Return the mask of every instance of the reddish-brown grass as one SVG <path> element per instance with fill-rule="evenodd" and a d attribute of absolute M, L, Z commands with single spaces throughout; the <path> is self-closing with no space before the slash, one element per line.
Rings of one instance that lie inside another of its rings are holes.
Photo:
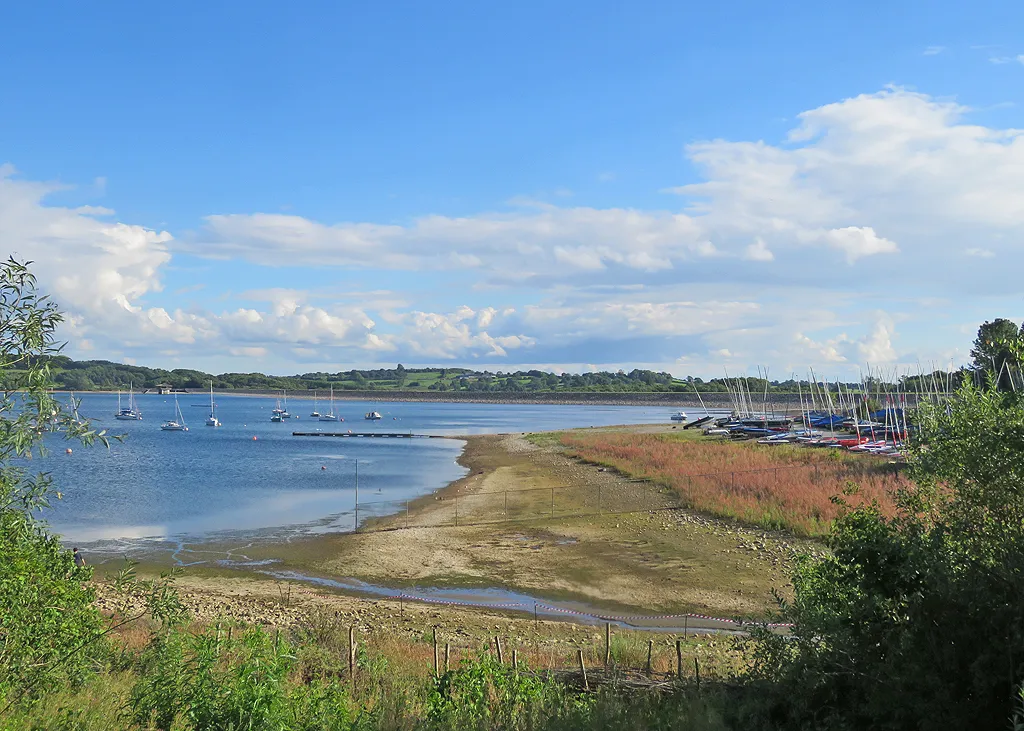
<path fill-rule="evenodd" d="M 907 483 L 891 466 L 874 457 L 794 446 L 773 446 L 682 438 L 671 435 L 615 433 L 563 433 L 559 441 L 573 456 L 620 471 L 630 476 L 645 479 L 675 490 L 685 507 L 767 528 L 788 530 L 803 536 L 822 536 L 842 508 L 830 499 L 856 484 L 857 494 L 843 497 L 848 504 L 876 501 L 884 513 L 891 514 L 893 507 L 891 490 Z"/>

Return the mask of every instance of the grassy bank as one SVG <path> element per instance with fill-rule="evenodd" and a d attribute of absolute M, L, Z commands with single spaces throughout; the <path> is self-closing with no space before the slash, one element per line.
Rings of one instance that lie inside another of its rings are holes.
<path fill-rule="evenodd" d="M 153 729 L 458 729 L 723 728 L 717 695 L 707 689 L 732 678 L 744 666 L 740 647 L 735 641 L 703 636 L 685 638 L 677 649 L 674 638 L 658 637 L 651 647 L 646 636 L 616 632 L 608 646 L 607 667 L 604 644 L 518 645 L 508 639 L 440 637 L 436 647 L 432 630 L 413 640 L 355 633 L 355 651 L 350 653 L 348 625 L 329 612 L 310 612 L 298 625 L 282 632 L 227 620 L 165 629 L 154 624 L 129 626 L 111 635 L 100 666 L 79 685 L 24 698 L 0 715 L 0 729 L 66 729 L 106 731 L 122 728 Z M 698 671 L 706 697 L 696 694 Z M 588 677 L 578 671 L 581 650 Z"/>
<path fill-rule="evenodd" d="M 834 451 L 816 450 L 793 445 L 770 446 L 697 438 L 691 433 L 635 433 L 598 431 L 571 431 L 544 439 L 556 441 L 571 456 L 671 489 L 688 508 L 766 528 L 788 530 L 800 536 L 823 536 L 841 509 L 831 498 L 844 493 L 846 502 L 856 504 L 875 501 L 888 516 L 893 510 L 891 491 L 905 483 L 893 466 L 880 459 Z"/>

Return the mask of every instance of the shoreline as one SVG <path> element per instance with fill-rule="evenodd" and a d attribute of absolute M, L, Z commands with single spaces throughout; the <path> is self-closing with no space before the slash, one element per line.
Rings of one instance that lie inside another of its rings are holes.
<path fill-rule="evenodd" d="M 426 403 L 472 403 L 510 405 L 522 404 L 555 405 L 580 405 L 655 406 L 671 408 L 700 408 L 698 400 L 692 396 L 675 393 L 593 393 L 585 392 L 558 394 L 551 393 L 523 394 L 506 393 L 389 391 L 349 391 L 335 392 L 334 401 L 365 401 L 379 403 L 421 402 Z M 257 398 L 276 398 L 280 396 L 280 390 L 215 389 L 213 394 Z M 90 394 L 117 395 L 119 390 L 106 390 L 72 391 L 64 389 L 55 389 L 52 393 L 81 395 Z M 195 389 L 162 394 L 166 397 L 209 395 L 209 390 Z M 288 398 L 297 401 L 314 401 L 314 395 L 310 392 L 288 392 Z M 156 392 L 136 391 L 137 396 L 160 396 Z M 320 401 L 327 400 L 318 389 L 316 399 Z M 714 409 L 722 406 L 712 406 L 706 397 L 705 402 Z"/>
<path fill-rule="evenodd" d="M 633 481 L 561 455 L 556 448 L 538 447 L 518 434 L 459 436 L 465 445 L 457 461 L 469 471 L 466 475 L 409 502 L 409 510 L 368 518 L 357 532 L 185 544 L 174 555 L 179 563 L 203 562 L 188 566 L 188 574 L 207 582 L 242 580 L 263 585 L 282 581 L 280 572 L 294 572 L 288 584 L 311 587 L 310 581 L 365 582 L 372 590 L 327 589 L 365 602 L 388 601 L 372 591 L 445 593 L 483 604 L 473 611 L 492 612 L 482 597 L 502 592 L 523 595 L 585 614 L 644 616 L 689 614 L 747 620 L 764 616 L 774 605 L 770 591 L 785 584 L 794 541 L 673 507 L 670 498 L 654 485 Z M 608 499 L 642 497 L 644 511 L 594 514 L 588 503 L 596 489 Z M 536 502 L 545 513 L 550 499 L 559 498 L 553 517 L 499 518 L 511 503 L 506 494 Z M 159 571 L 176 562 L 169 551 L 154 551 L 143 560 L 147 571 Z M 665 425 L 601 428 L 659 431 L 672 429 Z M 764 547 L 754 551 L 742 547 L 755 542 Z M 456 510 L 464 520 L 454 524 Z"/>

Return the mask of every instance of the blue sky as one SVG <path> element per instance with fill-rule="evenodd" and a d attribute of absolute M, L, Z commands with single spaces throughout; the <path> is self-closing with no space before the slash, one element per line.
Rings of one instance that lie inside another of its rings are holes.
<path fill-rule="evenodd" d="M 756 3 L 306 3 L 299 9 L 249 2 L 178 6 L 25 4 L 0 11 L 0 165 L 0 232 L 12 252 L 35 260 L 42 282 L 68 310 L 69 354 L 168 366 L 288 372 L 394 363 L 569 369 L 645 366 L 708 377 L 765 364 L 781 375 L 808 367 L 850 376 L 865 364 L 961 363 L 978 322 L 1000 316 L 1024 319 L 1020 280 L 1024 201 L 1024 99 L 1024 9 L 1010 3 L 876 3 L 767 5 Z"/>

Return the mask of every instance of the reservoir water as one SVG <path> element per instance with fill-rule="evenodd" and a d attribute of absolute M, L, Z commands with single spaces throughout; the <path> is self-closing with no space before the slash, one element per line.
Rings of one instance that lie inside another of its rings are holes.
<path fill-rule="evenodd" d="M 466 474 L 457 461 L 465 443 L 456 439 L 354 439 L 294 437 L 292 431 L 359 432 L 400 432 L 440 436 L 537 431 L 620 424 L 667 423 L 673 410 L 665 406 L 634 406 L 436 403 L 335 401 L 335 411 L 345 422 L 321 422 L 311 416 L 312 400 L 292 400 L 288 409 L 296 417 L 272 424 L 273 398 L 219 395 L 216 399 L 221 428 L 205 427 L 210 397 L 197 393 L 178 397 L 189 432 L 161 432 L 160 423 L 173 417 L 174 397 L 147 395 L 135 397 L 144 417 L 142 421 L 116 421 L 117 394 L 84 394 L 80 413 L 111 434 L 124 434 L 124 442 L 86 448 L 71 443 L 72 455 L 64 452 L 68 445 L 57 433 L 45 436 L 50 454 L 28 465 L 34 471 L 50 471 L 62 497 L 44 515 L 52 527 L 69 541 L 115 546 L 152 540 L 214 540 L 275 533 L 287 535 L 352 529 L 357 475 L 361 504 L 365 501 L 401 501 L 427 494 Z M 363 414 L 374 409 L 382 414 L 381 421 L 366 421 Z"/>

